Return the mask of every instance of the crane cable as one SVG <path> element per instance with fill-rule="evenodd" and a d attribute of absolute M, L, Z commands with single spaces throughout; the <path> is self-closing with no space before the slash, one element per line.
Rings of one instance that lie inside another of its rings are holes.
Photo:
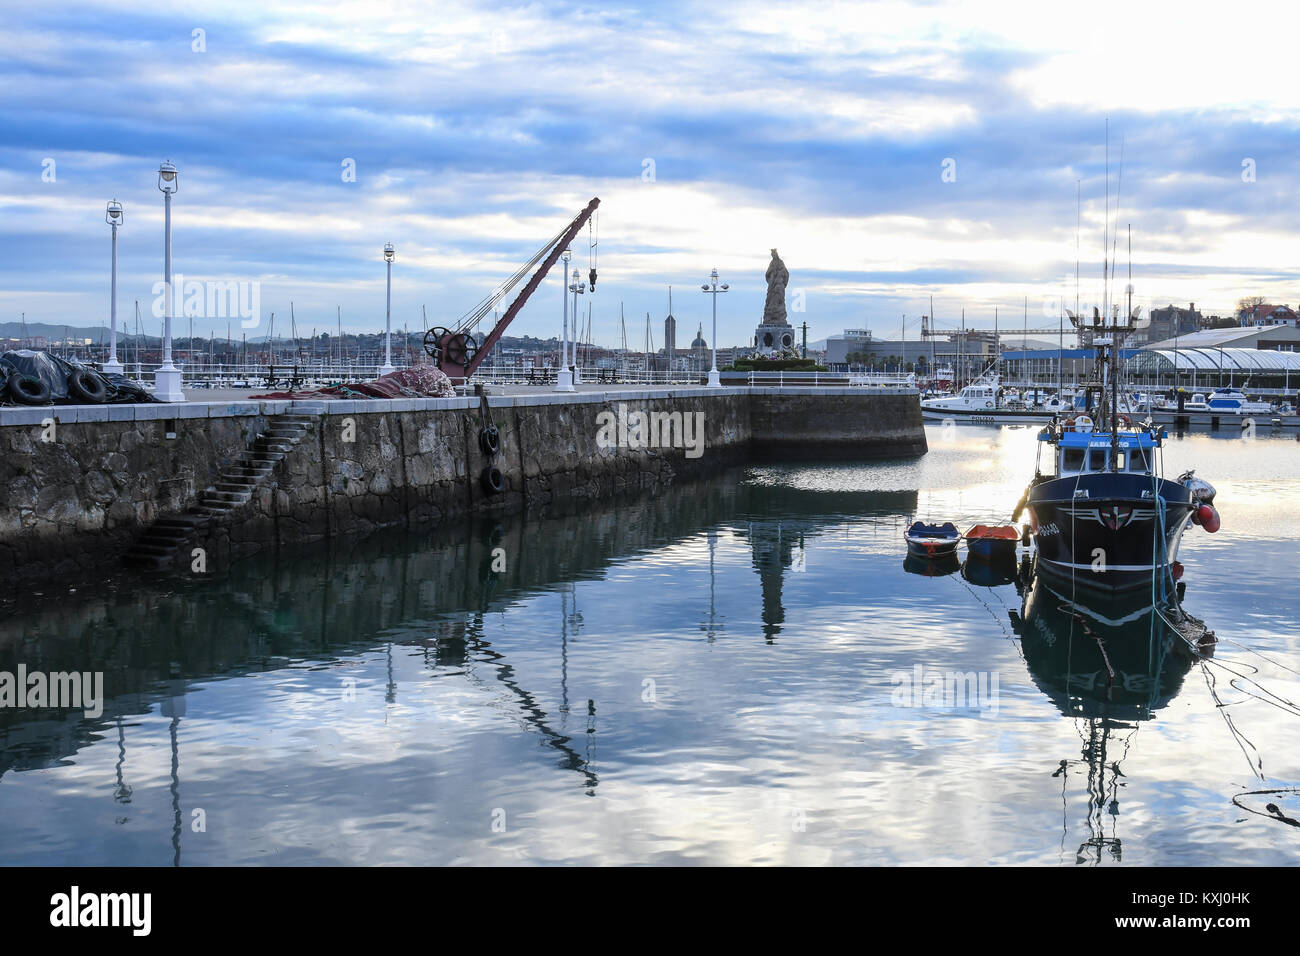
<path fill-rule="evenodd" d="M 473 330 L 489 311 L 541 262 L 548 252 L 561 240 L 572 224 L 566 226 L 532 256 L 533 257 L 477 305 L 458 320 L 456 328 L 457 333 L 467 333 Z"/>

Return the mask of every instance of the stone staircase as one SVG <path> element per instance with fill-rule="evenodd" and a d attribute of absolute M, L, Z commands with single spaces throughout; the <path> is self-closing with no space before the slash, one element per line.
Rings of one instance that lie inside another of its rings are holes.
<path fill-rule="evenodd" d="M 298 403 L 288 412 L 271 418 L 267 427 L 237 461 L 223 469 L 213 486 L 205 490 L 186 512 L 161 518 L 155 521 L 123 556 L 123 563 L 129 566 L 155 569 L 173 566 L 178 553 L 203 528 L 222 519 L 246 505 L 278 464 L 298 445 L 316 419 L 314 414 L 324 410 L 323 406 Z"/>

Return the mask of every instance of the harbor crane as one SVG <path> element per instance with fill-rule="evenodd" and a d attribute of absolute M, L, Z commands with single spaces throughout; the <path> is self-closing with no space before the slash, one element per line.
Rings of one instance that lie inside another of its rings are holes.
<path fill-rule="evenodd" d="M 429 328 L 424 337 L 424 349 L 441 371 L 457 384 L 466 382 L 488 355 L 564 251 L 593 216 L 601 201 L 594 197 L 583 210 L 525 264 L 450 328 L 439 326 Z M 478 345 L 475 336 L 479 324 L 535 268 L 526 284 Z M 595 239 L 594 220 L 591 241 L 590 283 L 593 290 L 596 280 Z"/>

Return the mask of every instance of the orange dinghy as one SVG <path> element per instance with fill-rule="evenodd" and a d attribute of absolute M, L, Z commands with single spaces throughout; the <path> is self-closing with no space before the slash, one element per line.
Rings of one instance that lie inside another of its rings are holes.
<path fill-rule="evenodd" d="M 974 526 L 965 534 L 969 554 L 981 558 L 990 559 L 1010 556 L 1014 558 L 1017 543 L 1021 536 L 1019 531 L 1012 525 L 990 526 L 979 524 Z"/>

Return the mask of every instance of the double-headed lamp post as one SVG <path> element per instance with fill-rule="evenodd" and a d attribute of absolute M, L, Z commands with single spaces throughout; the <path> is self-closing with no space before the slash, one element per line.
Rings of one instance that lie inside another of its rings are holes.
<path fill-rule="evenodd" d="M 568 360 L 568 307 L 569 295 L 567 282 L 568 270 L 568 264 L 571 258 L 571 251 L 566 248 L 561 255 L 564 265 L 561 271 L 563 307 L 562 350 L 557 375 L 556 391 L 563 392 L 574 392 L 573 376 Z"/>
<path fill-rule="evenodd" d="M 395 249 L 391 242 L 385 244 L 383 251 L 387 267 L 387 295 L 386 318 L 385 351 L 385 363 L 379 370 L 380 377 L 396 371 L 391 361 L 391 269 L 395 254 Z"/>
<path fill-rule="evenodd" d="M 117 357 L 116 346 L 117 322 L 117 229 L 124 221 L 123 206 L 115 199 L 108 202 L 106 209 L 106 222 L 111 226 L 112 240 L 112 264 L 110 318 L 110 351 L 108 359 L 103 366 L 103 372 L 122 374 L 123 368 Z"/>
<path fill-rule="evenodd" d="M 712 334 L 713 338 L 712 359 L 712 366 L 707 383 L 707 387 L 721 387 L 720 374 L 717 365 L 716 295 L 728 291 L 729 285 L 724 283 L 719 286 L 718 279 L 718 273 L 716 268 L 712 270 L 710 278 L 711 284 L 707 283 L 702 285 L 702 291 L 712 295 L 713 311 L 713 317 Z"/>
<path fill-rule="evenodd" d="M 181 387 L 182 371 L 174 366 L 172 355 L 172 311 L 174 300 L 172 285 L 171 239 L 171 197 L 178 189 L 178 172 L 176 166 L 169 161 L 164 161 L 159 167 L 157 184 L 165 199 L 165 275 L 164 290 L 165 300 L 163 353 L 161 366 L 155 372 L 155 398 L 168 402 L 180 402 L 185 400 Z"/>
<path fill-rule="evenodd" d="M 574 269 L 572 273 L 572 281 L 568 287 L 569 291 L 573 293 L 574 298 L 573 307 L 573 323 L 574 333 L 572 347 L 572 361 L 570 367 L 572 374 L 572 381 L 576 384 L 581 384 L 580 372 L 576 362 L 578 341 L 578 313 L 577 296 L 586 293 L 586 283 L 581 281 L 579 270 Z"/>

